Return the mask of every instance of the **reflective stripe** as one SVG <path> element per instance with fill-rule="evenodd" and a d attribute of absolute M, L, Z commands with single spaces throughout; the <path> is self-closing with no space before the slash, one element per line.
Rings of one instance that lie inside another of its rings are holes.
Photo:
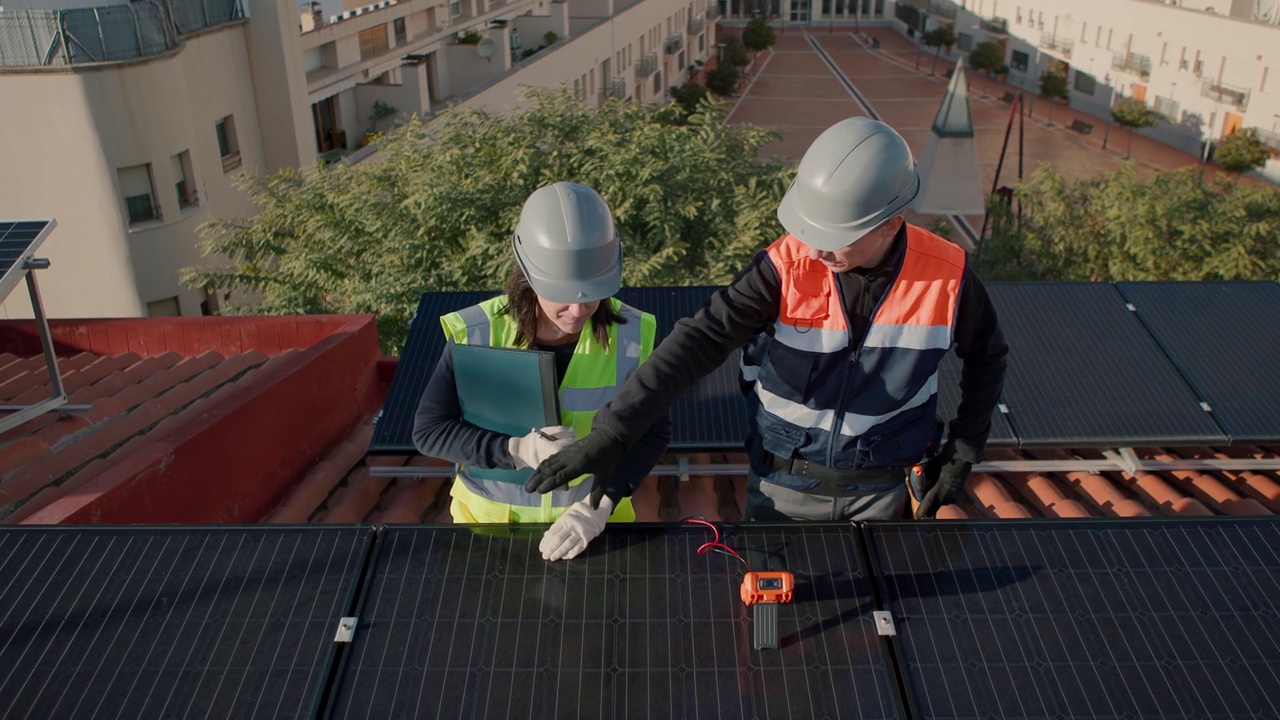
<path fill-rule="evenodd" d="M 613 400 L 622 383 L 639 367 L 642 344 L 641 312 L 624 304 L 619 308 L 619 312 L 628 322 L 614 325 L 615 339 L 617 346 L 614 384 L 610 386 L 581 388 L 575 387 L 562 387 L 559 394 L 560 406 L 563 411 L 576 412 L 594 412 L 607 403 Z"/>
<path fill-rule="evenodd" d="M 489 317 L 479 305 L 473 305 L 456 312 L 463 320 L 466 326 L 467 334 L 467 345 L 490 345 L 491 326 Z"/>
<path fill-rule="evenodd" d="M 744 354 L 744 359 L 740 361 L 740 368 L 742 379 L 747 382 L 755 382 L 758 378 L 760 371 L 760 367 L 757 365 L 747 363 Z"/>
<path fill-rule="evenodd" d="M 873 324 L 868 333 L 863 347 L 887 347 L 923 350 L 928 349 L 947 349 L 951 346 L 952 336 L 951 327 L 942 325 L 932 326 L 910 325 L 877 325 Z"/>
<path fill-rule="evenodd" d="M 840 350 L 848 346 L 849 342 L 849 333 L 845 330 L 825 330 L 817 328 L 800 329 L 786 324 L 780 320 L 776 323 L 774 339 L 788 346 L 799 350 L 817 353 L 828 353 Z"/>
<path fill-rule="evenodd" d="M 614 386 L 594 388 L 572 388 L 562 387 L 559 393 L 560 407 L 562 411 L 575 412 L 594 412 L 607 402 L 611 401 L 616 394 L 618 387 Z"/>
<path fill-rule="evenodd" d="M 802 404 L 793 402 L 772 393 L 765 389 L 762 383 L 757 383 L 756 392 L 764 410 L 788 423 L 804 428 L 830 428 L 836 412 L 832 410 L 817 410 Z"/>
<path fill-rule="evenodd" d="M 926 381 L 922 388 L 909 400 L 892 412 L 876 416 L 861 415 L 854 413 L 844 413 L 841 429 L 841 435 L 855 437 L 865 434 L 871 429 L 888 421 L 901 413 L 919 406 L 927 402 L 937 391 L 937 372 Z"/>
<path fill-rule="evenodd" d="M 526 492 L 521 484 L 484 480 L 471 476 L 465 467 L 460 467 L 456 480 L 462 483 L 466 489 L 478 496 L 493 502 L 520 507 L 541 507 L 544 498 L 543 494 Z M 551 507 L 565 508 L 589 496 L 592 486 L 592 476 L 587 475 L 583 481 L 551 492 Z"/>

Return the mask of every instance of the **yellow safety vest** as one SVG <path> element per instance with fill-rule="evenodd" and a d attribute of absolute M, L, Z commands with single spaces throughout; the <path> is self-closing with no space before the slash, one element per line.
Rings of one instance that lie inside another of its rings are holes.
<path fill-rule="evenodd" d="M 656 333 L 656 319 L 611 297 L 608 301 L 627 322 L 610 326 L 608 350 L 596 340 L 590 319 L 581 333 L 558 393 L 561 424 L 573 427 L 580 439 L 588 433 L 597 410 L 614 397 L 623 383 L 652 352 Z M 456 522 L 481 523 L 552 523 L 572 504 L 589 496 L 591 487 L 590 476 L 584 475 L 572 481 L 566 486 L 545 494 L 528 493 L 519 485 L 473 477 L 464 466 L 460 466 L 451 490 L 451 513 Z M 515 318 L 502 312 L 508 299 L 503 295 L 439 318 L 445 333 L 454 343 L 513 348 L 518 327 Z M 615 509 L 609 521 L 627 522 L 635 520 L 635 513 L 629 498 L 624 498 Z"/>

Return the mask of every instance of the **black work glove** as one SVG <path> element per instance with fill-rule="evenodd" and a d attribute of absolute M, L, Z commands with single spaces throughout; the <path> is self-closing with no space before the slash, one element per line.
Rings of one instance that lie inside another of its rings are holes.
<path fill-rule="evenodd" d="M 915 516 L 918 519 L 934 517 L 941 506 L 954 503 L 959 497 L 967 482 L 972 470 L 972 462 L 954 458 L 954 447 L 949 443 L 940 454 L 927 462 L 925 468 L 926 482 L 931 486 L 920 503 Z"/>
<path fill-rule="evenodd" d="M 590 474 L 594 476 L 590 502 L 592 509 L 598 509 L 601 498 L 607 493 L 616 502 L 622 494 L 613 482 L 613 474 L 617 463 L 627 449 L 623 441 L 607 430 L 594 429 L 584 437 L 543 461 L 534 471 L 524 487 L 527 492 L 546 493 L 563 486 L 581 475 Z"/>

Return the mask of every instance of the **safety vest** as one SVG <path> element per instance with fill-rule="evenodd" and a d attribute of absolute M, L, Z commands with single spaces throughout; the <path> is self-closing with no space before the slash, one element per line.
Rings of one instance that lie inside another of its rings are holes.
<path fill-rule="evenodd" d="M 873 312 L 863 338 L 851 339 L 847 314 L 834 273 L 808 256 L 809 248 L 789 234 L 770 245 L 766 253 L 781 279 L 781 299 L 778 317 L 771 336 L 762 336 L 746 348 L 742 366 L 744 380 L 754 381 L 754 407 L 761 444 L 769 452 L 784 458 L 797 457 L 825 467 L 844 469 L 908 466 L 920 461 L 934 435 L 939 364 L 951 346 L 966 255 L 961 248 L 918 227 L 908 225 L 905 256 L 892 284 Z"/>
<path fill-rule="evenodd" d="M 608 350 L 595 339 L 593 322 L 589 320 L 580 335 L 571 361 L 558 391 L 561 424 L 573 427 L 580 439 L 590 432 L 593 418 L 600 407 L 612 400 L 623 383 L 652 352 L 656 333 L 655 317 L 610 298 L 614 308 L 627 322 L 610 326 Z M 574 503 L 588 497 L 592 486 L 589 475 L 580 476 L 563 487 L 544 494 L 526 492 L 522 485 L 474 477 L 464 466 L 460 466 L 451 491 L 455 506 L 460 503 L 467 519 L 476 522 L 552 522 Z M 507 306 L 507 297 L 502 295 L 440 318 L 445 333 L 454 343 L 514 348 L 518 325 L 515 318 L 501 312 Z M 615 509 L 611 521 L 629 521 L 634 519 L 634 510 L 629 499 L 624 498 Z"/>

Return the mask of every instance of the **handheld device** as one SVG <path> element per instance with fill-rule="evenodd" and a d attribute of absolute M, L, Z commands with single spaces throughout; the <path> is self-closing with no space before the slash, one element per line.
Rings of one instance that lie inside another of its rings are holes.
<path fill-rule="evenodd" d="M 794 576 L 788 571 L 754 571 L 745 573 L 740 589 L 740 594 L 744 604 L 753 609 L 753 643 L 756 650 L 778 648 L 778 604 L 791 602 L 794 590 Z"/>

